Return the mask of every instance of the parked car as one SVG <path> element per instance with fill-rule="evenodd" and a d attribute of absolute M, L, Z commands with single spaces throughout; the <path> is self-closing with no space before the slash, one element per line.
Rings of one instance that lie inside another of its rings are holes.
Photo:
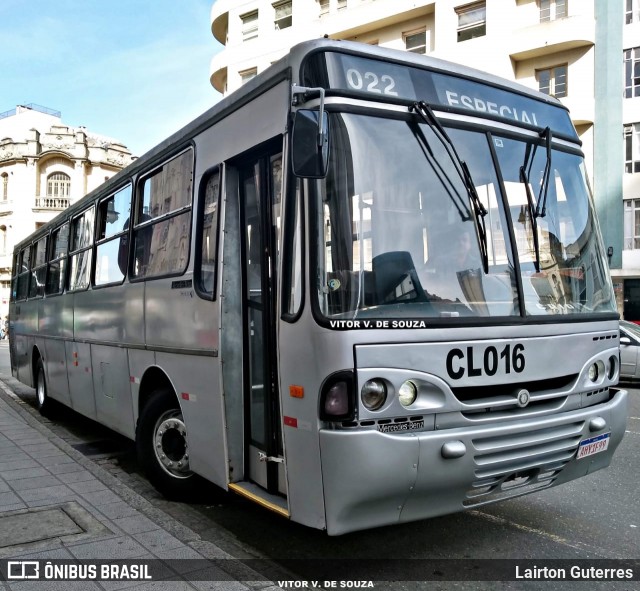
<path fill-rule="evenodd" d="M 621 381 L 640 381 L 640 326 L 629 321 L 620 320 L 620 359 L 621 363 L 620 378 Z"/>

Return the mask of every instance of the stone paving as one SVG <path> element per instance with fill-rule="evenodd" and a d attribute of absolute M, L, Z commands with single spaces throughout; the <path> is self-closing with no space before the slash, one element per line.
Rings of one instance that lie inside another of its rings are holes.
<path fill-rule="evenodd" d="M 255 580 L 237 580 L 237 560 L 213 543 L 201 539 L 199 535 L 152 505 L 136 492 L 70 446 L 50 429 L 19 406 L 6 384 L 0 380 L 0 559 L 20 560 L 39 559 L 99 559 L 103 560 L 134 559 L 168 560 L 161 579 L 150 582 L 96 581 L 75 582 L 69 581 L 6 581 L 6 573 L 0 574 L 0 589 L 15 591 L 38 591 L 113 590 L 126 588 L 137 591 L 186 590 L 210 590 L 275 589 L 273 583 L 259 580 L 260 576 L 243 567 L 244 579 L 256 575 Z"/>

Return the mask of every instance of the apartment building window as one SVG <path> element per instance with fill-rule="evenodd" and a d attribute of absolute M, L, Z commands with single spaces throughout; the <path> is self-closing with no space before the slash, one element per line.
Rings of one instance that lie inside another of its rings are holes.
<path fill-rule="evenodd" d="M 539 0 L 540 14 L 540 22 L 546 22 L 562 18 L 567 16 L 567 0 Z"/>
<path fill-rule="evenodd" d="M 2 199 L 3 201 L 7 201 L 8 197 L 8 174 L 4 172 L 1 176 L 2 186 Z"/>
<path fill-rule="evenodd" d="M 455 9 L 458 16 L 457 40 L 459 42 L 486 35 L 486 6 L 485 2 L 480 2 L 458 8 Z"/>
<path fill-rule="evenodd" d="M 340 10 L 347 8 L 347 0 L 337 0 L 337 9 Z"/>
<path fill-rule="evenodd" d="M 406 33 L 402 36 L 404 36 L 405 46 L 406 50 L 412 52 L 420 54 L 426 54 L 426 30 L 419 31 L 410 33 Z"/>
<path fill-rule="evenodd" d="M 257 68 L 253 68 L 242 71 L 240 71 L 239 74 L 241 79 L 241 83 L 242 85 L 246 84 L 246 83 L 257 75 Z"/>
<path fill-rule="evenodd" d="M 292 0 L 286 1 L 273 4 L 275 12 L 275 29 L 279 30 L 293 26 L 292 25 Z"/>
<path fill-rule="evenodd" d="M 559 98 L 567 96 L 567 65 L 561 65 L 536 71 L 536 75 L 539 85 L 539 90 L 544 93 Z"/>
<path fill-rule="evenodd" d="M 626 0 L 626 6 L 625 23 L 630 24 L 640 22 L 640 0 Z"/>
<path fill-rule="evenodd" d="M 640 47 L 624 50 L 625 87 L 625 98 L 640 97 Z"/>
<path fill-rule="evenodd" d="M 258 34 L 258 10 L 239 16 L 242 22 L 242 31 L 243 41 L 247 41 L 251 39 L 257 38 Z"/>
<path fill-rule="evenodd" d="M 320 16 L 322 16 L 328 14 L 330 9 L 330 0 L 318 0 L 319 8 L 319 12 Z"/>
<path fill-rule="evenodd" d="M 633 123 L 624 126 L 625 160 L 625 173 L 640 173 L 640 123 Z"/>
<path fill-rule="evenodd" d="M 640 199 L 633 200 L 624 200 L 624 250 L 640 249 Z"/>

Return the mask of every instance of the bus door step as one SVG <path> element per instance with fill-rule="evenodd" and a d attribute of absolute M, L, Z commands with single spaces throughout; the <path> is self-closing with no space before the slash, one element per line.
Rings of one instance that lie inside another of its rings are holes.
<path fill-rule="evenodd" d="M 228 484 L 228 489 L 268 509 L 288 518 L 290 515 L 286 498 L 270 494 L 256 484 L 246 481 L 231 483 Z"/>

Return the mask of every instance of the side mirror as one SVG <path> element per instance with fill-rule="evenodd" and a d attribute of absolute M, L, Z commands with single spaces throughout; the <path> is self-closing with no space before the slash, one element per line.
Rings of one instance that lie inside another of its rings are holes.
<path fill-rule="evenodd" d="M 630 338 L 625 336 L 621 336 L 620 339 L 620 344 L 623 345 L 631 345 L 631 340 Z"/>
<path fill-rule="evenodd" d="M 319 121 L 320 112 L 306 109 L 296 110 L 293 126 L 291 146 L 293 174 L 299 177 L 312 178 L 323 178 L 327 174 L 329 142 L 327 116 L 322 112 L 322 122 Z"/>

